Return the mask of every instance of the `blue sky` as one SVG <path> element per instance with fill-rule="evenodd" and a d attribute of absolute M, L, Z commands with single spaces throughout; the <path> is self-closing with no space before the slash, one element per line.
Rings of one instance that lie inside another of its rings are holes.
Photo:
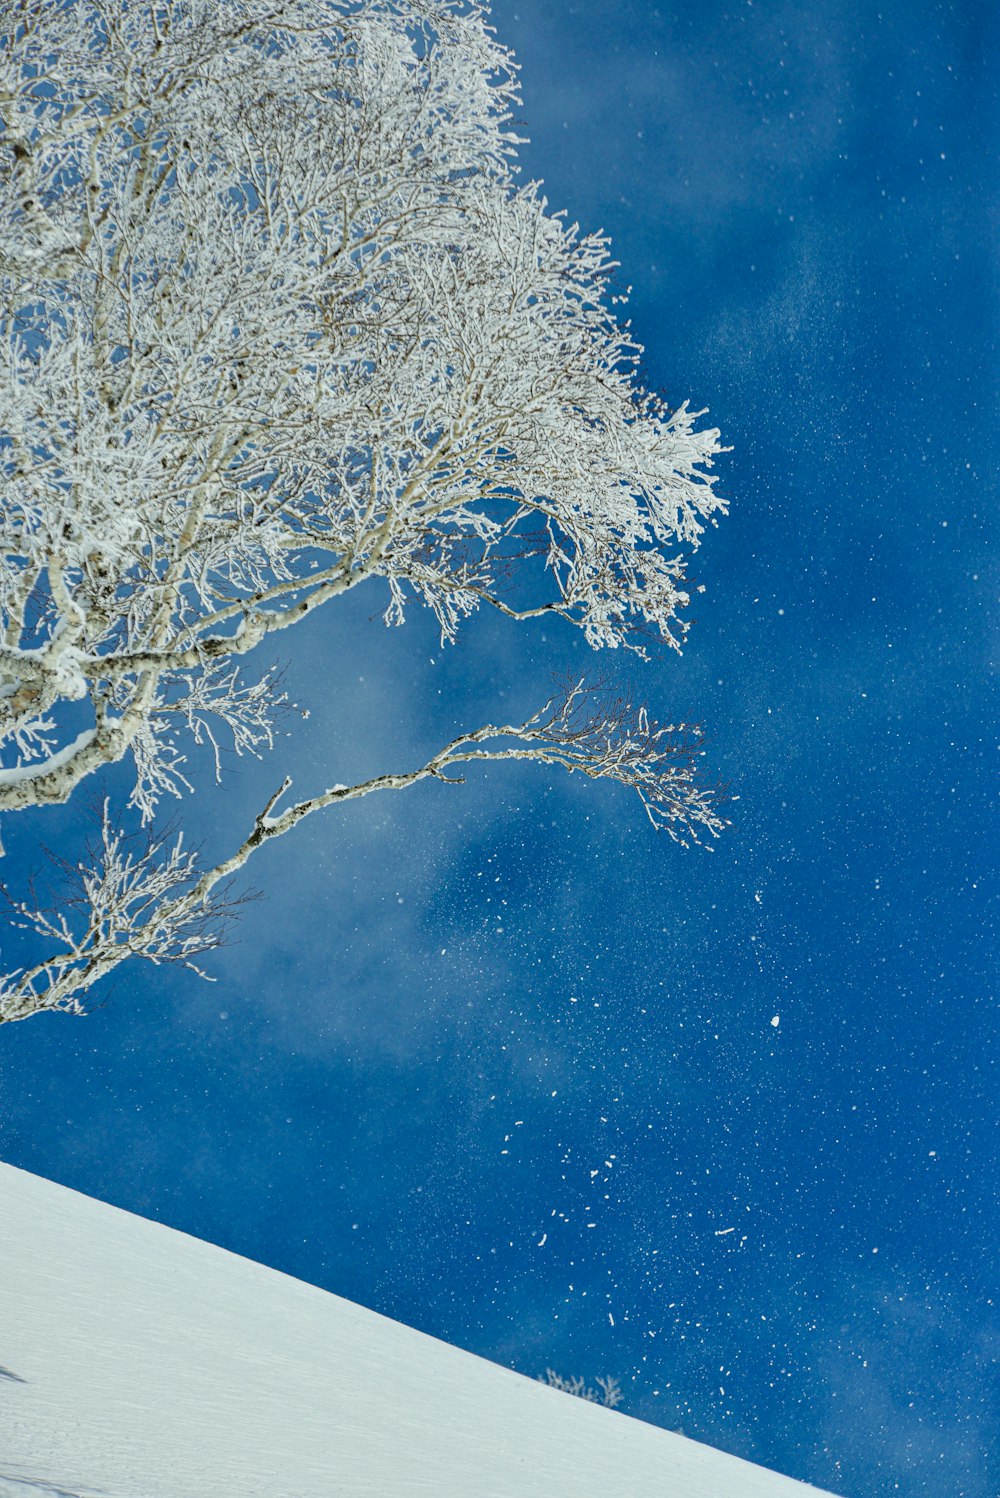
<path fill-rule="evenodd" d="M 697 615 L 683 658 L 593 661 L 573 631 L 474 619 L 457 646 L 442 653 L 429 617 L 386 632 L 377 596 L 358 597 L 287 636 L 290 691 L 313 711 L 276 753 L 302 790 L 414 763 L 462 727 L 539 705 L 554 670 L 594 667 L 635 686 L 662 716 L 704 722 L 712 764 L 734 793 L 732 828 L 711 855 L 658 839 L 626 793 L 517 767 L 490 767 L 461 788 L 426 785 L 315 817 L 251 869 L 261 895 L 205 985 L 174 971 L 127 970 L 86 1021 L 49 1017 L 2 1030 L 3 1158 L 300 1276 L 528 1373 L 616 1374 L 632 1412 L 855 1498 L 897 1494 L 994 1498 L 1000 1484 L 997 1393 L 996 834 L 992 823 L 997 474 L 997 14 L 990 4 L 623 3 L 619 0 L 497 0 L 495 23 L 523 64 L 524 173 L 544 179 L 551 204 L 612 237 L 650 385 L 709 410 L 733 449 L 721 466 L 732 513 L 696 557 Z M 208 850 L 226 848 L 276 782 L 276 759 L 232 766 L 218 791 L 203 777 L 195 820 Z M 42 840 L 71 847 L 84 815 L 74 806 L 4 828 L 12 873 Z"/>

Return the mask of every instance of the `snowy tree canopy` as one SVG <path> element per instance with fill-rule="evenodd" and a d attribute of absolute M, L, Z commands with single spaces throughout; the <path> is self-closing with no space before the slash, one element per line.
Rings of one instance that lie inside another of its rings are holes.
<path fill-rule="evenodd" d="M 382 589 L 386 622 L 397 624 L 414 601 L 432 608 L 446 641 L 481 603 L 519 619 L 552 612 L 582 629 L 591 646 L 641 648 L 654 635 L 676 648 L 685 634 L 683 555 L 722 507 L 709 472 L 720 435 L 638 387 L 637 347 L 613 314 L 608 243 L 550 214 L 537 186 L 515 180 L 515 67 L 477 4 L 453 0 L 20 0 L 0 18 L 0 523 L 0 812 L 64 801 L 103 765 L 133 757 L 132 809 L 149 825 L 163 797 L 185 789 L 185 740 L 265 750 L 281 695 L 251 659 L 260 642 L 360 584 Z M 620 703 L 605 709 L 576 684 L 527 723 L 479 728 L 423 767 L 263 813 L 227 873 L 266 838 L 336 798 L 443 772 L 457 760 L 519 754 L 614 777 L 638 790 L 654 823 L 688 839 L 720 830 L 714 798 L 698 784 L 692 736 Z M 86 902 L 91 945 L 64 921 L 57 967 L 10 979 L 3 1016 L 74 1005 L 82 988 L 148 937 L 148 913 L 178 899 L 188 908 L 158 954 L 188 956 L 208 943 L 205 903 L 220 871 L 199 877 L 178 848 L 139 859 L 167 887 L 127 914 L 112 941 L 95 915 L 121 844 L 110 812 Z"/>

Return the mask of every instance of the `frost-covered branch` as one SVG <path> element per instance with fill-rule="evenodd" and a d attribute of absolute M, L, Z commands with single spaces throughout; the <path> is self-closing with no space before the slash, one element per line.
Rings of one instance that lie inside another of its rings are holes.
<path fill-rule="evenodd" d="M 83 993 L 122 962 L 135 956 L 156 962 L 180 960 L 195 968 L 195 957 L 218 943 L 218 917 L 227 909 L 216 893 L 263 847 L 318 811 L 384 790 L 406 788 L 428 778 L 457 784 L 457 768 L 479 761 L 531 760 L 618 782 L 639 793 L 652 823 L 683 842 L 717 836 L 726 823 L 716 810 L 717 795 L 708 792 L 698 779 L 698 731 L 651 721 L 645 710 L 623 701 L 608 703 L 603 693 L 574 682 L 520 725 L 487 725 L 455 738 L 415 770 L 380 775 L 349 786 L 340 784 L 279 810 L 292 784 L 287 778 L 264 806 L 243 842 L 230 857 L 200 874 L 181 837 L 171 844 L 149 841 L 137 855 L 113 826 L 105 803 L 98 856 L 72 871 L 79 891 L 53 915 L 31 903 L 11 901 L 19 922 L 56 947 L 56 953 L 26 971 L 17 971 L 0 980 L 0 1024 L 52 1008 L 81 1013 Z"/>
<path fill-rule="evenodd" d="M 101 819 L 99 840 L 86 861 L 71 867 L 62 862 L 63 877 L 59 903 L 53 906 L 15 898 L 5 891 L 15 927 L 32 931 L 53 953 L 33 966 L 0 977 L 0 1023 L 18 1020 L 49 1009 L 82 1014 L 82 995 L 129 957 L 139 957 L 155 963 L 179 962 L 202 975 L 196 959 L 217 947 L 230 906 L 226 902 L 192 901 L 174 892 L 191 886 L 196 870 L 196 857 L 184 847 L 183 833 L 173 840 L 142 838 L 138 845 L 116 828 L 105 801 Z"/>

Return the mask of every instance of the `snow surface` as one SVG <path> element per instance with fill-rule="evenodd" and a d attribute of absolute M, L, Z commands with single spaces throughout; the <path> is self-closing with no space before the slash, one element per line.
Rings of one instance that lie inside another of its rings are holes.
<path fill-rule="evenodd" d="M 5 1165 L 0 1169 L 0 1498 L 794 1498 L 818 1491 L 683 1438 L 543 1386 L 325 1292 L 199 1241 Z"/>

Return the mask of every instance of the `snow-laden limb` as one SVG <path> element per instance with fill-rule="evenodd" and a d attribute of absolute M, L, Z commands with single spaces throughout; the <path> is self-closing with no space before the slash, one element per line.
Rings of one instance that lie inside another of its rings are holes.
<path fill-rule="evenodd" d="M 181 962 L 198 972 L 197 959 L 220 942 L 221 924 L 233 909 L 224 892 L 227 884 L 259 849 L 319 810 L 383 790 L 405 788 L 429 778 L 456 784 L 458 767 L 481 761 L 530 760 L 618 782 L 638 792 L 654 825 L 684 842 L 717 836 L 725 824 L 715 807 L 719 796 L 708 793 L 698 779 L 699 733 L 682 725 L 661 726 L 626 702 L 607 703 L 603 695 L 579 683 L 571 683 L 534 715 L 518 725 L 486 725 L 454 739 L 418 769 L 378 776 L 350 786 L 338 785 L 279 810 L 292 785 L 287 777 L 256 818 L 251 831 L 231 856 L 200 875 L 180 836 L 175 842 L 149 840 L 137 853 L 114 828 L 105 803 L 99 847 L 91 861 L 70 871 L 77 887 L 53 914 L 31 902 L 11 900 L 18 922 L 55 947 L 54 953 L 36 965 L 0 978 L 0 1024 L 48 1010 L 83 1013 L 82 995 L 128 958 Z"/>
<path fill-rule="evenodd" d="M 362 583 L 383 586 L 389 623 L 417 599 L 434 610 L 445 640 L 484 602 L 518 618 L 553 610 L 582 629 L 593 646 L 637 645 L 651 631 L 676 646 L 684 635 L 684 548 L 722 508 L 708 473 L 719 436 L 637 386 L 638 349 L 607 304 L 608 243 L 550 214 L 537 186 L 514 180 L 514 67 L 475 0 L 282 0 L 167 0 L 123 6 L 108 0 L 20 0 L 0 20 L 0 811 L 65 801 L 83 779 L 132 751 L 137 765 L 134 803 L 149 820 L 160 797 L 184 787 L 182 743 L 220 724 L 251 752 L 270 741 L 264 693 L 240 678 L 243 662 L 262 641 Z"/>

